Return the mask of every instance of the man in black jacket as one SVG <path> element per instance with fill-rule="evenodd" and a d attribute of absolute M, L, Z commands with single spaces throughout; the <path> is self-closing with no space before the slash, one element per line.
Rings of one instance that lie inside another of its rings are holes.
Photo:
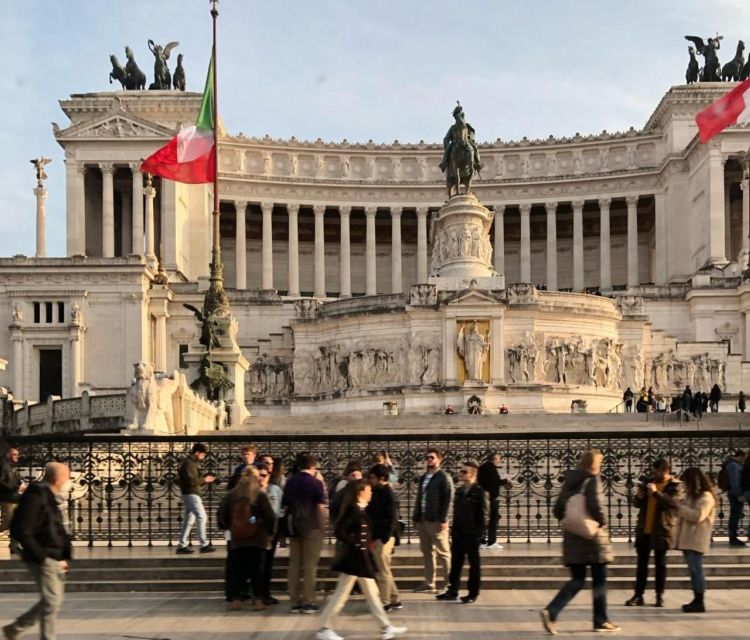
<path fill-rule="evenodd" d="M 453 493 L 453 484 L 447 473 L 441 469 L 442 455 L 438 449 L 432 448 L 426 452 L 425 458 L 427 465 L 426 473 L 422 475 L 419 482 L 413 518 L 417 528 L 424 561 L 424 584 L 417 588 L 415 592 L 436 593 L 436 569 L 435 565 L 436 555 L 441 563 L 444 581 L 447 585 L 450 571 L 450 555 L 448 529 L 448 516 Z"/>
<path fill-rule="evenodd" d="M 18 448 L 10 447 L 0 462 L 0 533 L 10 530 L 10 523 L 20 498 L 26 486 L 22 481 L 17 469 L 20 454 Z M 10 545 L 10 554 L 17 553 L 17 544 L 11 536 Z"/>
<path fill-rule="evenodd" d="M 484 548 L 495 550 L 499 550 L 503 547 L 497 543 L 497 531 L 499 520 L 500 492 L 502 487 L 509 487 L 513 484 L 501 475 L 500 468 L 502 461 L 502 457 L 499 453 L 493 452 L 488 458 L 486 462 L 479 466 L 477 480 L 478 484 L 488 493 L 490 503 L 489 522 L 487 528 L 486 543 Z"/>
<path fill-rule="evenodd" d="M 481 580 L 479 546 L 487 527 L 489 514 L 489 503 L 488 494 L 477 484 L 478 466 L 475 461 L 466 461 L 459 472 L 463 484 L 455 490 L 451 552 L 451 566 L 448 589 L 436 597 L 440 601 L 457 601 L 461 575 L 465 557 L 469 560 L 468 594 L 460 598 L 462 603 L 467 604 L 475 602 L 478 596 Z"/>
<path fill-rule="evenodd" d="M 22 545 L 22 559 L 39 589 L 41 596 L 39 602 L 13 622 L 2 629 L 4 636 L 7 640 L 16 640 L 27 629 L 40 620 L 41 640 L 54 640 L 57 615 L 63 603 L 65 576 L 71 556 L 71 539 L 64 526 L 58 500 L 70 478 L 70 471 L 66 465 L 53 462 L 46 465 L 42 481 L 31 485 L 21 497 L 11 525 L 11 535 Z"/>
<path fill-rule="evenodd" d="M 181 464 L 178 470 L 178 480 L 182 495 L 182 499 L 184 506 L 184 517 L 181 528 L 178 545 L 176 550 L 176 554 L 190 554 L 194 551 L 188 547 L 190 535 L 194 522 L 197 526 L 201 553 L 210 553 L 215 551 L 215 547 L 209 543 L 207 532 L 207 517 L 201 496 L 204 485 L 213 483 L 216 478 L 210 474 L 202 474 L 200 464 L 207 456 L 207 447 L 201 443 L 195 443 L 192 448 L 191 453 Z"/>
<path fill-rule="evenodd" d="M 367 513 L 372 521 L 372 536 L 375 546 L 373 555 L 377 571 L 376 579 L 385 611 L 388 612 L 402 608 L 402 604 L 399 599 L 399 593 L 391 570 L 391 559 L 396 539 L 396 534 L 398 523 L 398 504 L 394 493 L 389 483 L 390 471 L 385 464 L 377 464 L 370 469 L 369 480 L 372 487 L 372 498 L 366 509 Z"/>

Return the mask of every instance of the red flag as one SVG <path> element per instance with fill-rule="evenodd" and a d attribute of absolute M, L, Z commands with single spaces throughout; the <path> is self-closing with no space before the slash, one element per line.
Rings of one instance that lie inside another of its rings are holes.
<path fill-rule="evenodd" d="M 730 125 L 750 122 L 750 78 L 748 78 L 695 116 L 695 120 L 699 129 L 700 142 L 705 143 Z"/>

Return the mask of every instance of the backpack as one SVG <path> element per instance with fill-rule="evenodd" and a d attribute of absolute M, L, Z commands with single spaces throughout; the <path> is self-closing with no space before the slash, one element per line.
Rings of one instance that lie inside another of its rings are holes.
<path fill-rule="evenodd" d="M 722 465 L 717 477 L 717 485 L 720 490 L 725 493 L 729 493 L 731 489 L 731 484 L 728 470 L 728 466 L 732 460 L 731 459 L 725 461 Z"/>
<path fill-rule="evenodd" d="M 241 501 L 232 506 L 231 519 L 229 530 L 231 534 L 232 540 L 241 540 L 255 537 L 259 533 L 260 527 L 260 523 L 256 515 L 254 515 L 252 506 L 249 502 Z"/>

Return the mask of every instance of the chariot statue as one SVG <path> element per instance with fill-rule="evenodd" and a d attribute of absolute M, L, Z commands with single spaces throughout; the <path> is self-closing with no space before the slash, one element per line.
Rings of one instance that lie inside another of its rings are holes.
<path fill-rule="evenodd" d="M 167 64 L 171 51 L 179 45 L 179 42 L 170 42 L 163 47 L 154 43 L 154 41 L 149 39 L 148 44 L 149 48 L 154 55 L 154 81 L 149 88 L 153 90 L 168 90 L 172 88 L 172 79 Z"/>
<path fill-rule="evenodd" d="M 723 37 L 717 34 L 715 37 L 709 37 L 705 43 L 701 37 L 685 35 L 685 39 L 693 43 L 698 54 L 704 56 L 704 65 L 700 77 L 700 81 L 705 82 L 717 82 L 721 81 L 721 66 L 716 51 L 720 48 L 720 44 Z"/>
<path fill-rule="evenodd" d="M 464 112 L 459 102 L 452 112 L 455 122 L 449 129 L 443 140 L 444 152 L 443 157 L 439 165 L 441 170 L 446 174 L 446 184 L 449 199 L 453 194 L 455 188 L 455 194 L 460 194 L 460 185 L 464 186 L 465 193 L 469 193 L 474 172 L 479 173 L 482 167 L 477 146 L 475 140 L 475 129 L 466 122 Z"/>

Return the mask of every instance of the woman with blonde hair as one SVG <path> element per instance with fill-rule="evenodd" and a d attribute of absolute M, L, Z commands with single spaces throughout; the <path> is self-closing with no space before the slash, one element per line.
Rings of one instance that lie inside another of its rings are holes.
<path fill-rule="evenodd" d="M 224 497 L 219 508 L 218 519 L 220 527 L 229 531 L 231 536 L 228 542 L 227 581 L 227 593 L 231 609 L 236 610 L 241 608 L 242 594 L 249 579 L 255 598 L 254 607 L 257 612 L 266 608 L 261 598 L 264 592 L 263 583 L 263 565 L 266 552 L 274 532 L 276 518 L 268 497 L 262 490 L 259 480 L 258 470 L 254 467 L 247 467 L 234 488 Z"/>
<path fill-rule="evenodd" d="M 682 606 L 683 612 L 698 613 L 705 612 L 704 596 L 706 584 L 703 566 L 703 558 L 710 548 L 712 532 L 716 513 L 717 497 L 713 484 L 703 471 L 692 466 L 684 471 L 681 478 L 684 489 L 682 500 L 676 500 L 655 491 L 664 500 L 676 506 L 678 510 L 679 522 L 676 543 L 676 549 L 682 550 L 689 570 L 694 597 L 693 601 Z"/>
<path fill-rule="evenodd" d="M 558 634 L 556 622 L 561 611 L 584 586 L 587 566 L 591 567 L 593 587 L 593 629 L 598 632 L 616 632 L 621 629 L 609 620 L 607 609 L 607 572 L 606 565 L 614 559 L 607 527 L 607 520 L 604 510 L 603 488 L 599 477 L 603 458 L 603 453 L 595 448 L 584 452 L 576 468 L 566 472 L 561 492 L 554 506 L 554 515 L 559 520 L 564 520 L 569 500 L 579 494 L 584 495 L 586 516 L 595 529 L 591 538 L 563 529 L 563 559 L 571 574 L 571 579 L 540 613 L 544 627 L 552 635 Z"/>

